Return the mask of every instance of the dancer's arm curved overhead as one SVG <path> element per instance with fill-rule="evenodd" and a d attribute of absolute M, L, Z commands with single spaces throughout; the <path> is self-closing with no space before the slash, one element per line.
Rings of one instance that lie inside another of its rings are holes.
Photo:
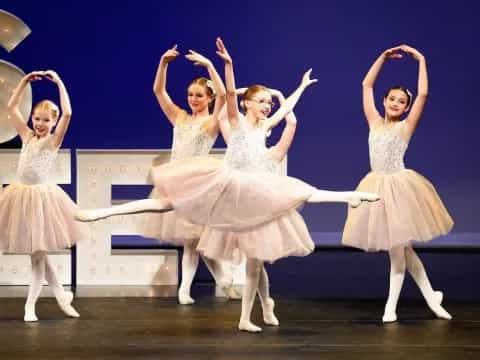
<path fill-rule="evenodd" d="M 412 135 L 416 128 L 421 117 L 428 95 L 428 77 L 426 61 L 424 56 L 417 50 L 411 47 L 406 45 L 401 45 L 401 50 L 410 55 L 419 62 L 417 95 L 411 107 L 410 113 L 405 120 L 407 130 L 410 136 Z"/>
<path fill-rule="evenodd" d="M 156 74 L 154 82 L 153 89 L 155 95 L 162 110 L 166 116 L 169 121 L 174 125 L 176 120 L 180 113 L 181 113 L 182 109 L 173 102 L 170 97 L 166 89 L 167 75 L 168 64 L 175 59 L 176 59 L 179 54 L 176 44 L 172 48 L 167 50 L 162 56 L 159 63 Z"/>
<path fill-rule="evenodd" d="M 380 55 L 372 65 L 366 75 L 362 83 L 362 88 L 363 108 L 365 116 L 370 127 L 380 118 L 382 118 L 375 105 L 374 90 L 373 88 L 379 73 L 384 64 L 387 59 L 397 59 L 402 57 L 402 54 L 399 53 L 400 45 L 386 50 Z"/>
<path fill-rule="evenodd" d="M 7 105 L 10 115 L 10 120 L 23 142 L 32 131 L 28 125 L 21 112 L 19 107 L 21 98 L 26 87 L 29 82 L 41 80 L 44 73 L 43 71 L 34 71 L 24 76 L 19 83 L 13 93 L 9 100 Z"/>
<path fill-rule="evenodd" d="M 209 59 L 202 55 L 192 50 L 189 50 L 189 54 L 186 55 L 186 58 L 194 63 L 194 65 L 205 67 L 207 70 L 210 78 L 212 82 L 215 93 L 215 103 L 212 115 L 213 125 L 210 130 L 211 132 L 218 133 L 219 127 L 219 117 L 223 108 L 225 104 L 225 100 L 226 92 L 225 86 L 220 76 L 216 70 L 213 64 Z"/>
<path fill-rule="evenodd" d="M 66 88 L 63 82 L 59 76 L 55 71 L 51 70 L 47 70 L 44 74 L 47 79 L 48 79 L 57 85 L 59 91 L 61 112 L 61 116 L 57 123 L 53 137 L 53 145 L 56 147 L 60 147 L 62 143 L 69 126 L 72 114 L 72 110 L 69 96 Z"/>

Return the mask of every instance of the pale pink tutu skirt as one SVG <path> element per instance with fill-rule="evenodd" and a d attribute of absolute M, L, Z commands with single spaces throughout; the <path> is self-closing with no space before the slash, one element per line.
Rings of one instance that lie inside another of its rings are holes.
<path fill-rule="evenodd" d="M 453 221 L 433 186 L 426 178 L 412 170 L 406 169 L 390 174 L 370 172 L 359 184 L 357 190 L 360 191 L 377 193 L 381 198 L 378 202 L 361 204 L 358 208 L 349 208 L 342 241 L 343 244 L 369 251 L 388 250 L 400 246 L 405 246 L 414 241 L 426 242 L 438 236 L 447 234 L 453 228 Z"/>
<path fill-rule="evenodd" d="M 145 222 L 142 231 L 143 236 L 156 239 L 160 241 L 166 241 L 178 246 L 182 246 L 186 244 L 195 245 L 197 244 L 202 233 L 203 226 L 191 223 L 185 219 L 178 217 L 175 211 L 172 211 L 164 213 L 145 213 L 144 218 Z M 150 198 L 159 198 L 159 190 L 155 187 L 150 195 Z"/>
<path fill-rule="evenodd" d="M 210 227 L 206 227 L 200 239 L 197 250 L 205 256 L 214 259 L 220 259 L 232 262 L 237 263 L 244 257 L 257 259 L 266 262 L 272 263 L 281 258 L 289 256 L 305 256 L 313 252 L 315 246 L 304 221 L 300 214 L 295 210 L 291 210 L 285 214 L 268 222 L 243 231 L 231 232 Z"/>
<path fill-rule="evenodd" d="M 314 246 L 302 217 L 294 209 L 303 204 L 314 192 L 315 188 L 295 178 L 266 173 L 249 172 L 231 169 L 224 166 L 223 161 L 207 157 L 199 157 L 175 161 L 153 168 L 152 173 L 153 181 L 160 195 L 169 200 L 178 215 L 196 224 L 207 226 L 196 249 L 208 257 L 232 260 L 237 252 L 250 257 L 272 262 L 280 258 L 292 255 L 304 256 L 312 251 Z"/>
<path fill-rule="evenodd" d="M 76 222 L 73 215 L 77 206 L 57 184 L 47 184 L 27 185 L 19 183 L 13 183 L 5 188 L 0 194 L 0 248 L 1 252 L 18 253 L 32 253 L 38 251 L 53 251 L 68 248 L 87 235 L 87 229 L 86 225 Z"/>

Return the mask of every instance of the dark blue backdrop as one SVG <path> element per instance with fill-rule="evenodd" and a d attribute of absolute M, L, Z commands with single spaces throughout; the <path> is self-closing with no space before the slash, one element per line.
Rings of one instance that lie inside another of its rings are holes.
<path fill-rule="evenodd" d="M 74 114 L 64 148 L 167 148 L 171 142 L 171 128 L 158 107 L 151 89 L 159 57 L 169 47 L 177 43 L 183 55 L 190 47 L 213 59 L 223 76 L 223 70 L 214 50 L 214 38 L 219 35 L 223 37 L 234 59 L 238 85 L 262 83 L 288 93 L 296 87 L 304 70 L 310 67 L 320 82 L 305 93 L 295 111 L 300 121 L 294 145 L 289 154 L 289 173 L 319 187 L 338 190 L 353 188 L 368 171 L 367 127 L 361 109 L 361 80 L 373 61 L 383 49 L 402 43 L 410 44 L 424 53 L 428 62 L 430 78 L 430 95 L 422 121 L 411 143 L 406 164 L 428 177 L 435 185 L 455 219 L 457 232 L 480 232 L 476 203 L 480 203 L 478 155 L 478 87 L 480 73 L 478 66 L 478 4 L 474 1 L 458 1 L 445 5 L 437 1 L 275 1 L 151 1 L 79 2 L 3 0 L 1 7 L 23 19 L 32 28 L 32 34 L 10 54 L 1 50 L 0 57 L 17 65 L 25 71 L 53 68 L 62 76 L 71 94 Z M 377 91 L 378 100 L 389 85 L 400 83 L 416 90 L 417 64 L 412 58 L 386 64 L 378 82 Z M 345 217 L 345 207 L 336 205 L 306 207 L 305 215 L 313 231 L 340 231 Z M 174 101 L 186 107 L 186 86 L 191 78 L 205 73 L 182 58 L 170 65 L 168 88 Z M 51 96 L 57 99 L 56 90 L 49 84 L 34 84 L 34 100 Z M 13 141 L 5 146 L 15 146 L 19 141 Z"/>

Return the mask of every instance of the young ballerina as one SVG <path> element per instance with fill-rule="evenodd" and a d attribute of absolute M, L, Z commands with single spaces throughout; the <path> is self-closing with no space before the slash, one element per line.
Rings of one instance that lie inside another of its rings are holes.
<path fill-rule="evenodd" d="M 195 64 L 206 68 L 212 80 L 202 77 L 194 79 L 190 84 L 187 90 L 187 97 L 191 115 L 174 103 L 169 96 L 166 88 L 167 70 L 168 64 L 178 57 L 179 53 L 176 45 L 164 53 L 161 58 L 156 75 L 153 89 L 161 109 L 173 127 L 173 136 L 171 160 L 190 158 L 195 156 L 208 155 L 218 135 L 219 130 L 218 119 L 219 110 L 225 102 L 225 88 L 220 77 L 209 59 L 191 50 L 185 57 Z M 191 296 L 191 286 L 198 267 L 199 254 L 195 249 L 204 227 L 178 217 L 175 212 L 163 213 L 165 214 L 154 213 L 148 214 L 145 220 L 144 236 L 170 242 L 183 247 L 182 265 L 182 278 L 178 293 L 178 302 L 185 305 L 193 304 L 194 300 Z M 217 283 L 228 297 L 236 298 L 240 296 L 231 285 L 233 276 L 225 274 L 220 263 L 203 257 L 204 261 Z M 150 197 L 154 198 L 159 197 L 159 190 L 155 187 Z M 213 113 L 209 114 L 212 107 Z"/>
<path fill-rule="evenodd" d="M 451 319 L 450 315 L 441 305 L 443 296 L 442 292 L 433 290 L 423 265 L 412 246 L 412 241 L 428 241 L 451 230 L 453 222 L 431 183 L 422 176 L 412 170 L 405 168 L 403 160 L 409 141 L 419 122 L 428 93 L 428 81 L 426 61 L 423 55 L 412 47 L 402 45 L 384 51 L 372 65 L 363 82 L 363 107 L 370 130 L 369 141 L 371 172 L 360 182 L 357 191 L 373 191 L 379 194 L 381 198 L 379 202 L 363 207 L 349 210 L 343 236 L 343 244 L 369 251 L 388 250 L 391 264 L 390 275 L 390 290 L 383 317 L 383 322 L 393 322 L 397 320 L 396 309 L 406 270 L 411 274 L 431 310 L 440 318 Z M 411 92 L 397 85 L 389 89 L 385 95 L 383 102 L 385 113 L 383 119 L 375 107 L 373 87 L 381 68 L 386 60 L 401 58 L 402 52 L 410 55 L 419 62 L 418 93 L 413 105 Z M 400 119 L 409 110 L 411 111 L 404 120 Z"/>
<path fill-rule="evenodd" d="M 244 121 L 238 115 L 232 61 L 221 40 L 217 39 L 218 54 L 224 59 L 227 84 L 227 107 L 228 117 L 232 128 L 224 161 L 208 157 L 200 157 L 178 160 L 153 168 L 152 174 L 154 183 L 158 188 L 162 198 L 141 200 L 105 209 L 78 211 L 76 217 L 81 221 L 92 221 L 115 215 L 148 211 L 168 211 L 174 209 L 178 214 L 194 223 L 207 225 L 212 235 L 214 231 L 220 235 L 200 242 L 198 247 L 207 257 L 228 260 L 234 259 L 236 253 L 241 252 L 247 259 L 247 276 L 242 299 L 242 315 L 238 326 L 240 330 L 259 332 L 260 328 L 251 323 L 250 316 L 264 260 L 272 262 L 280 258 L 293 255 L 304 256 L 313 251 L 313 245 L 304 221 L 298 213 L 291 211 L 306 202 L 344 202 L 356 207 L 363 201 L 378 201 L 378 195 L 358 192 L 336 192 L 320 190 L 297 179 L 264 171 L 266 156 L 264 138 L 258 136 L 255 126 L 258 119 L 265 118 L 260 107 L 252 107 L 260 102 L 260 93 L 248 100 L 250 108 Z M 292 110 L 306 88 L 317 81 L 310 79 L 310 70 L 305 73 L 300 85 L 273 116 L 264 120 L 264 124 L 276 124 Z M 229 243 L 229 237 L 221 236 L 226 232 L 237 232 L 240 240 Z M 268 319 L 273 325 L 277 319 Z"/>
<path fill-rule="evenodd" d="M 280 164 L 286 155 L 292 143 L 296 130 L 297 120 L 293 112 L 289 112 L 285 117 L 286 124 L 279 140 L 275 145 L 269 148 L 265 147 L 265 141 L 271 130 L 270 126 L 277 125 L 265 121 L 271 113 L 274 103 L 271 96 L 276 97 L 281 105 L 286 101 L 281 91 L 267 88 L 261 85 L 255 85 L 248 88 L 237 89 L 236 93 L 243 95 L 242 106 L 249 116 L 255 117 L 251 121 L 255 124 L 250 133 L 256 144 L 259 148 L 257 154 L 262 171 L 280 175 Z M 231 247 L 236 248 L 238 243 L 244 243 L 255 237 L 264 236 L 274 236 L 278 238 L 270 243 L 283 242 L 289 238 L 296 238 L 304 247 L 303 251 L 298 251 L 298 255 L 310 253 L 315 247 L 303 221 L 297 211 L 293 209 L 285 215 L 279 218 L 275 230 L 284 230 L 280 233 L 267 231 L 274 229 L 270 226 L 266 227 L 257 226 L 254 233 L 250 231 L 238 232 L 231 232 L 221 231 L 211 228 L 206 229 L 197 248 L 201 252 L 209 252 L 210 257 L 223 257 L 224 255 L 217 250 Z M 262 308 L 264 324 L 274 326 L 279 326 L 279 321 L 274 312 L 275 303 L 270 294 L 269 278 L 264 265 L 259 263 L 254 269 L 255 274 L 247 273 L 247 275 L 258 276 L 258 284 L 257 291 Z M 223 136 L 227 144 L 232 130 L 226 113 L 226 109 L 222 109 L 220 117 L 220 124 Z M 256 331 L 261 329 L 244 324 L 249 328 L 240 327 L 241 330 Z M 231 261 L 239 261 L 239 257 L 232 254 L 227 257 Z M 251 105 L 261 112 L 255 112 Z M 245 117 L 240 112 L 237 117 Z M 209 241 L 213 243 L 213 247 L 209 245 Z"/>
<path fill-rule="evenodd" d="M 238 329 L 251 332 L 258 332 L 262 329 L 251 322 L 251 313 L 257 291 L 263 310 L 263 319 L 266 325 L 278 325 L 279 323 L 274 313 L 274 303 L 269 294 L 268 278 L 264 266 L 265 261 L 272 262 L 287 256 L 304 256 L 313 251 L 314 245 L 304 220 L 294 208 L 282 207 L 283 195 L 269 189 L 269 207 L 264 213 L 271 215 L 268 220 L 247 225 L 245 221 L 245 228 L 234 233 L 226 231 L 221 226 L 210 227 L 206 237 L 201 238 L 197 249 L 208 257 L 232 260 L 239 251 L 246 259 L 246 279 L 242 301 L 242 309 Z M 245 91 L 242 102 L 246 112 L 245 116 L 239 116 L 232 61 L 222 41 L 217 39 L 218 54 L 225 62 L 225 75 L 227 87 L 227 113 L 231 128 L 225 162 L 227 166 L 239 171 L 239 181 L 245 182 L 245 192 L 252 186 L 256 187 L 257 179 L 248 178 L 247 173 L 257 175 L 260 179 L 275 172 L 275 165 L 282 159 L 291 143 L 295 129 L 293 114 L 288 115 L 305 89 L 317 81 L 310 79 L 310 70 L 305 74 L 299 87 L 282 105 L 274 115 L 270 117 L 272 99 L 269 90 L 261 86 L 252 86 Z M 363 196 L 368 200 L 375 200 L 377 195 L 369 194 L 338 193 L 312 189 L 314 191 L 305 201 L 343 201 L 348 202 L 358 195 L 354 205 L 358 205 Z M 286 115 L 287 125 L 279 144 L 269 149 L 265 146 L 265 134 Z M 249 220 L 241 213 L 255 207 L 261 199 L 252 198 L 249 202 L 237 207 L 235 216 L 239 216 L 239 220 Z M 267 182 L 274 189 L 281 189 L 287 193 L 295 193 L 295 185 L 287 183 L 283 186 L 275 186 L 275 182 Z"/>
<path fill-rule="evenodd" d="M 29 322 L 38 320 L 35 311 L 35 305 L 40 293 L 45 278 L 53 291 L 58 304 L 63 312 L 70 317 L 80 317 L 72 306 L 73 294 L 69 291 L 65 291 L 56 276 L 54 268 L 47 256 L 47 252 L 68 248 L 75 244 L 84 234 L 82 227 L 74 219 L 73 215 L 76 205 L 58 185 L 49 183 L 48 176 L 69 125 L 72 112 L 67 91 L 60 77 L 53 71 L 35 71 L 25 76 L 20 82 L 9 101 L 8 106 L 11 116 L 10 118 L 22 141 L 22 147 L 17 172 L 18 180 L 7 187 L 0 197 L 0 247 L 3 252 L 30 254 L 32 267 L 32 278 L 25 306 L 24 321 Z M 58 107 L 48 99 L 35 104 L 32 115 L 32 130 L 28 127 L 19 109 L 19 104 L 23 92 L 28 82 L 47 78 L 58 86 L 61 106 L 61 118 Z"/>

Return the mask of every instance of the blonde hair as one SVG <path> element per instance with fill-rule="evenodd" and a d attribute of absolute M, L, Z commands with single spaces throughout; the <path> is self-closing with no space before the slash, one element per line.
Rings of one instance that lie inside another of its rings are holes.
<path fill-rule="evenodd" d="M 205 88 L 206 93 L 212 100 L 208 105 L 208 109 L 210 113 L 213 112 L 215 103 L 216 96 L 212 81 L 207 78 L 203 77 L 199 77 L 194 79 L 190 82 L 189 87 L 192 85 L 197 84 Z"/>
<path fill-rule="evenodd" d="M 49 100 L 43 100 L 39 102 L 34 106 L 33 111 L 40 110 L 50 113 L 54 120 L 57 121 L 60 113 L 60 111 L 57 105 L 53 102 Z"/>

